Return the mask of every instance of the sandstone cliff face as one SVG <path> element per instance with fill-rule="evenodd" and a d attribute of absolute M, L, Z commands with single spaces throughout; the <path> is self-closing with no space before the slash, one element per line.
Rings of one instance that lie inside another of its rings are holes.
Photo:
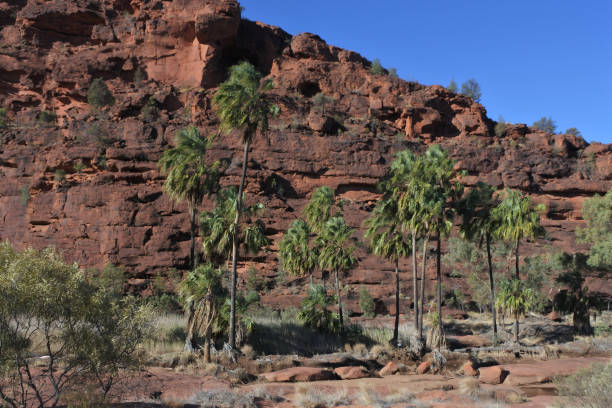
<path fill-rule="evenodd" d="M 216 133 L 216 118 L 210 99 L 231 64 L 247 58 L 275 82 L 273 96 L 282 111 L 267 134 L 257 136 L 250 156 L 247 185 L 248 198 L 265 202 L 267 232 L 274 243 L 269 251 L 242 263 L 242 273 L 251 263 L 270 279 L 277 273 L 276 243 L 290 222 L 300 213 L 314 187 L 331 185 L 347 203 L 346 214 L 350 224 L 358 228 L 377 200 L 376 185 L 396 151 L 407 148 L 421 151 L 433 141 L 448 149 L 467 173 L 466 184 L 482 180 L 499 187 L 523 189 L 548 208 L 544 221 L 551 240 L 536 243 L 529 249 L 536 252 L 550 245 L 568 250 L 576 248 L 573 237 L 584 198 L 612 188 L 612 145 L 587 144 L 582 139 L 564 135 L 547 135 L 523 125 L 511 125 L 502 139 L 495 136 L 484 106 L 439 86 L 429 86 L 369 74 L 369 62 L 356 53 L 331 46 L 315 35 L 303 34 L 292 37 L 278 28 L 241 19 L 239 2 L 227 0 L 20 0 L 0 3 L 0 106 L 6 108 L 10 127 L 0 130 L 0 237 L 22 246 L 56 246 L 84 267 L 101 267 L 108 262 L 127 266 L 133 286 L 142 288 L 154 273 L 186 268 L 189 240 L 185 207 L 170 201 L 161 191 L 162 180 L 155 163 L 178 129 L 193 123 L 204 133 Z M 363 283 L 386 304 L 390 294 L 391 266 L 361 251 L 359 266 L 345 279 L 355 293 Z M 240 161 L 238 135 L 221 135 L 210 156 L 231 160 L 223 185 L 238 184 Z M 87 90 L 93 78 L 104 78 L 117 102 L 110 108 L 94 111 L 87 103 Z M 296 289 L 277 287 L 265 300 L 271 304 L 292 302 Z M 334 99 L 328 105 L 316 107 L 312 97 L 321 92 Z M 58 120 L 46 119 L 44 112 L 55 112 Z M 407 278 L 403 291 L 411 293 Z M 348 305 L 358 311 L 356 299 Z"/>

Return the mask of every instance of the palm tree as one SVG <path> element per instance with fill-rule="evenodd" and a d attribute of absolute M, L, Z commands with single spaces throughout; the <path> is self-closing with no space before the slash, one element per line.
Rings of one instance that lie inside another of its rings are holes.
<path fill-rule="evenodd" d="M 459 173 L 455 168 L 456 161 L 451 159 L 445 151 L 437 145 L 431 145 L 424 156 L 425 166 L 424 174 L 426 187 L 424 191 L 424 207 L 431 222 L 431 227 L 436 235 L 437 302 L 439 331 L 437 346 L 439 349 L 444 338 L 442 315 L 441 257 L 441 241 L 443 236 L 447 236 L 450 232 L 455 212 L 456 203 L 463 192 L 463 186 L 458 180 Z"/>
<path fill-rule="evenodd" d="M 461 202 L 459 208 L 462 218 L 461 234 L 467 239 L 479 242 L 480 247 L 484 241 L 486 250 L 490 288 L 490 292 L 493 334 L 493 342 L 496 343 L 497 339 L 497 323 L 495 305 L 495 294 L 493 270 L 491 251 L 491 244 L 499 227 L 498 219 L 494 217 L 493 211 L 499 203 L 499 199 L 494 194 L 496 189 L 485 182 L 478 182 L 467 194 Z"/>
<path fill-rule="evenodd" d="M 204 358 L 205 362 L 210 362 L 210 349 L 213 333 L 215 326 L 218 322 L 220 310 L 227 296 L 226 290 L 223 288 L 222 281 L 223 270 L 216 268 L 210 263 L 202 265 L 191 271 L 179 285 L 179 294 L 183 303 L 188 312 L 186 342 L 186 349 L 193 350 L 192 340 L 196 334 L 204 338 Z"/>
<path fill-rule="evenodd" d="M 394 346 L 398 347 L 399 327 L 399 320 L 400 306 L 399 302 L 400 290 L 399 263 L 399 259 L 403 257 L 407 257 L 410 252 L 411 244 L 405 237 L 401 229 L 402 224 L 398 217 L 400 214 L 397 208 L 397 203 L 389 198 L 378 202 L 371 217 L 365 220 L 364 223 L 367 229 L 364 237 L 370 240 L 370 249 L 377 255 L 393 261 L 395 268 L 395 308 L 396 308 L 393 339 L 392 342 Z"/>
<path fill-rule="evenodd" d="M 218 190 L 219 176 L 221 166 L 219 160 L 208 164 L 205 157 L 215 138 L 211 136 L 207 138 L 201 136 L 197 128 L 190 126 L 179 131 L 176 136 L 175 147 L 167 150 L 163 154 L 159 162 L 162 173 L 167 175 L 162 189 L 177 201 L 186 201 L 190 216 L 190 232 L 191 236 L 190 255 L 191 268 L 197 267 L 197 256 L 195 252 L 196 223 L 197 207 L 205 195 L 209 196 Z"/>
<path fill-rule="evenodd" d="M 204 256 L 208 260 L 219 258 L 228 260 L 233 251 L 235 242 L 239 252 L 241 248 L 248 253 L 257 253 L 270 242 L 265 233 L 265 226 L 262 220 L 253 218 L 264 210 L 264 206 L 260 203 L 244 208 L 242 213 L 246 215 L 238 225 L 234 225 L 237 208 L 236 202 L 238 198 L 235 188 L 231 187 L 221 190 L 217 193 L 216 205 L 212 211 L 201 212 L 199 219 L 203 238 L 202 243 Z"/>
<path fill-rule="evenodd" d="M 310 230 L 307 223 L 299 218 L 291 223 L 290 227 L 284 235 L 279 245 L 279 255 L 283 269 L 291 274 L 300 276 L 308 274 L 310 277 L 310 284 L 313 285 L 313 278 L 312 274 L 318 262 L 317 248 L 310 248 L 309 244 L 310 236 Z"/>
<path fill-rule="evenodd" d="M 517 344 L 519 340 L 519 327 L 518 322 L 519 318 L 529 312 L 533 306 L 534 295 L 533 290 L 525 285 L 525 283 L 516 278 L 501 282 L 495 304 L 502 316 L 509 315 L 515 319 L 514 334 L 514 340 Z"/>
<path fill-rule="evenodd" d="M 416 241 L 418 237 L 422 232 L 422 209 L 421 203 L 418 199 L 419 184 L 419 175 L 422 170 L 422 159 L 416 156 L 409 150 L 405 150 L 398 153 L 391 164 L 389 173 L 379 186 L 385 197 L 397 202 L 398 219 L 397 222 L 402 226 L 402 230 L 408 231 L 411 237 L 413 284 L 413 304 L 415 320 L 415 328 L 419 333 L 419 295 L 417 281 L 417 268 Z"/>
<path fill-rule="evenodd" d="M 237 228 L 242 211 L 242 201 L 248 158 L 249 147 L 257 131 L 264 134 L 269 128 L 269 117 L 278 115 L 278 107 L 267 100 L 266 93 L 274 87 L 271 80 L 261 81 L 261 75 L 252 64 L 245 61 L 231 67 L 229 78 L 221 84 L 213 99 L 213 103 L 216 107 L 220 122 L 220 131 L 227 132 L 238 130 L 242 131 L 242 142 L 244 146 L 242 169 L 235 214 L 234 227 Z M 235 327 L 238 244 L 236 240 L 238 234 L 234 231 L 233 236 L 231 284 L 231 300 L 229 346 L 233 349 L 235 348 L 236 331 Z"/>
<path fill-rule="evenodd" d="M 345 272 L 351 269 L 357 261 L 353 254 L 355 248 L 354 243 L 351 237 L 355 231 L 347 225 L 343 217 L 337 216 L 329 219 L 323 227 L 317 239 L 321 249 L 319 260 L 319 266 L 334 272 L 335 278 L 337 302 L 338 302 L 338 311 L 340 322 L 340 330 L 343 331 L 343 317 L 340 290 L 339 272 Z"/>
<path fill-rule="evenodd" d="M 303 211 L 303 215 L 311 230 L 315 233 L 320 233 L 327 221 L 333 216 L 342 215 L 342 201 L 336 201 L 334 190 L 327 186 L 323 186 L 316 189 L 313 193 L 308 203 Z"/>
<path fill-rule="evenodd" d="M 522 195 L 519 191 L 507 189 L 504 197 L 497 207 L 492 210 L 493 217 L 499 222 L 495 234 L 505 241 L 514 243 L 515 247 L 515 280 L 520 281 L 519 260 L 519 246 L 521 238 L 535 238 L 543 235 L 544 231 L 540 224 L 540 213 L 545 210 L 545 206 L 541 205 L 533 206 L 530 197 Z M 519 321 L 517 316 L 515 320 L 515 341 L 518 341 Z"/>

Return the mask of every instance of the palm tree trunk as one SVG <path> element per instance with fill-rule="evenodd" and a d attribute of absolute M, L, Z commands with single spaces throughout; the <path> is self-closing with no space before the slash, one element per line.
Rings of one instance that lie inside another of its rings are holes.
<path fill-rule="evenodd" d="M 399 263 L 399 259 L 395 259 L 395 274 L 396 282 L 395 305 L 396 309 L 394 326 L 393 343 L 394 347 L 398 347 L 399 328 L 400 300 L 399 302 L 400 290 Z"/>
<path fill-rule="evenodd" d="M 198 261 L 196 255 L 195 247 L 196 229 L 197 224 L 196 223 L 196 217 L 197 211 L 195 205 L 191 205 L 189 210 L 190 212 L 190 233 L 191 237 L 190 250 L 190 256 L 191 266 L 194 270 L 198 265 Z"/>
<path fill-rule="evenodd" d="M 184 350 L 182 351 L 189 352 L 193 352 L 195 349 L 193 342 L 194 334 L 194 324 L 192 321 L 195 310 L 193 303 L 194 302 L 190 302 L 187 311 L 187 331 L 185 341 Z"/>
<path fill-rule="evenodd" d="M 425 282 L 426 260 L 426 253 L 429 239 L 427 235 L 424 239 L 423 245 L 421 277 L 421 287 L 419 315 L 419 324 L 418 331 L 419 339 L 423 342 L 423 314 L 424 310 L 425 288 Z"/>
<path fill-rule="evenodd" d="M 211 344 L 209 336 L 207 336 L 205 340 L 204 347 L 204 362 L 206 363 L 210 363 L 211 359 L 211 354 L 210 349 Z"/>
<path fill-rule="evenodd" d="M 418 315 L 419 306 L 418 308 L 418 299 L 417 276 L 417 270 L 416 247 L 416 235 L 413 231 L 412 236 L 412 258 L 413 280 L 413 301 L 414 321 L 415 329 L 418 333 L 419 324 Z"/>
<path fill-rule="evenodd" d="M 250 141 L 247 140 L 244 147 L 242 171 L 238 194 L 236 205 L 236 215 L 233 227 L 233 233 L 232 264 L 231 287 L 230 295 L 231 297 L 230 320 L 230 325 L 229 344 L 232 349 L 235 349 L 236 329 L 236 310 L 235 306 L 236 300 L 237 276 L 238 246 L 238 226 L 242 209 L 242 198 L 244 187 L 248 158 L 248 152 L 250 145 Z"/>
<path fill-rule="evenodd" d="M 519 319 L 518 315 L 515 316 L 514 331 L 514 342 L 517 343 L 519 342 Z"/>
<path fill-rule="evenodd" d="M 493 335 L 493 340 L 494 346 L 497 341 L 497 326 L 495 304 L 495 297 L 494 282 L 492 261 L 490 245 L 490 237 L 488 233 L 485 237 L 485 241 L 486 245 L 488 266 L 490 286 L 491 296 L 491 311 L 492 315 Z"/>
<path fill-rule="evenodd" d="M 439 338 L 438 342 L 437 347 L 440 348 L 443 336 L 442 310 L 442 306 L 441 269 L 441 235 L 439 230 L 437 233 L 436 259 L 437 290 L 437 307 L 439 315 Z"/>
<path fill-rule="evenodd" d="M 340 327 L 340 332 L 343 333 L 343 315 L 342 304 L 341 300 L 340 287 L 338 275 L 338 271 L 336 269 L 335 274 L 336 289 L 337 299 L 338 308 Z"/>
<path fill-rule="evenodd" d="M 520 279 L 519 268 L 519 239 L 516 240 L 515 255 L 515 271 L 516 279 L 518 280 Z"/>

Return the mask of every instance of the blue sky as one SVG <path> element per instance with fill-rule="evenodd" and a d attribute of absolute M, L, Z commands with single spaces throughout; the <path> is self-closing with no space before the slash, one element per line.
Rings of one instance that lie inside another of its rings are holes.
<path fill-rule="evenodd" d="M 507 122 L 531 124 L 543 116 L 550 116 L 557 124 L 559 132 L 573 126 L 578 128 L 587 141 L 612 142 L 612 0 L 536 0 L 526 1 L 482 0 L 478 1 L 462 0 L 380 0 L 376 2 L 337 0 L 241 0 L 245 8 L 244 17 L 281 27 L 292 34 L 312 31 L 331 44 L 356 51 L 368 59 L 379 58 L 385 67 L 396 67 L 400 77 L 429 85 L 436 84 L 447 85 L 453 77 L 458 84 L 474 77 L 482 87 L 482 102 L 491 118 L 497 119 L 501 114 Z"/>

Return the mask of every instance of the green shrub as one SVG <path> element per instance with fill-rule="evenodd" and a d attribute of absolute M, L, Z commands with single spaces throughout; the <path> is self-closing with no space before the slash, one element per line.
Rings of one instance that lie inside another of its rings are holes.
<path fill-rule="evenodd" d="M 581 133 L 577 128 L 573 127 L 571 127 L 565 131 L 565 134 L 568 135 L 582 138 L 582 134 Z"/>
<path fill-rule="evenodd" d="M 478 83 L 475 79 L 469 79 L 461 85 L 461 94 L 471 98 L 476 102 L 480 102 L 482 96 L 481 91 L 480 85 Z"/>
<path fill-rule="evenodd" d="M 362 312 L 364 316 L 371 318 L 375 316 L 375 304 L 373 299 L 369 292 L 366 288 L 362 286 L 360 290 L 359 297 L 359 305 Z"/>
<path fill-rule="evenodd" d="M 388 76 L 393 80 L 395 80 L 399 78 L 397 73 L 397 69 L 395 68 L 389 68 L 388 71 Z"/>
<path fill-rule="evenodd" d="M 371 64 L 370 71 L 373 75 L 384 75 L 386 74 L 385 70 L 381 64 L 380 60 L 377 58 L 373 60 Z"/>
<path fill-rule="evenodd" d="M 315 107 L 315 111 L 325 114 L 326 106 L 328 106 L 334 103 L 335 101 L 333 98 L 326 95 L 320 92 L 313 97 L 313 106 Z"/>
<path fill-rule="evenodd" d="M 88 103 L 92 106 L 97 108 L 101 108 L 107 106 L 111 106 L 114 104 L 115 100 L 113 95 L 102 78 L 96 78 L 91 82 L 87 95 Z"/>
<path fill-rule="evenodd" d="M 30 198 L 30 188 L 28 184 L 24 185 L 19 189 L 20 201 L 23 207 L 26 207 L 28 202 Z"/>
<path fill-rule="evenodd" d="M 19 390 L 28 387 L 32 393 L 39 393 L 44 389 L 46 397 L 55 400 L 72 387 L 78 389 L 86 378 L 94 380 L 102 397 L 106 396 L 116 381 L 119 371 L 136 367 L 137 363 L 136 354 L 137 347 L 148 333 L 148 323 L 150 316 L 147 308 L 140 307 L 134 298 L 118 296 L 106 287 L 90 283 L 76 264 L 66 264 L 54 249 L 38 251 L 33 249 L 17 252 L 6 242 L 0 246 L 0 364 L 0 370 L 4 378 L 0 385 L 0 396 L 9 406 L 25 406 L 24 396 Z M 32 355 L 49 355 L 45 360 L 31 359 Z M 41 370 L 32 370 L 34 365 L 43 365 Z"/>
<path fill-rule="evenodd" d="M 86 166 L 80 158 L 74 165 L 73 168 L 75 172 L 81 173 L 86 167 Z"/>
<path fill-rule="evenodd" d="M 537 121 L 533 123 L 533 127 L 539 130 L 544 131 L 549 134 L 553 134 L 556 130 L 556 123 L 549 117 L 543 117 Z"/>
<path fill-rule="evenodd" d="M 134 73 L 134 77 L 133 78 L 134 82 L 138 85 L 142 85 L 140 84 L 147 79 L 147 76 L 145 71 L 143 71 L 139 66 Z"/>
<path fill-rule="evenodd" d="M 247 273 L 246 288 L 250 291 L 260 291 L 263 287 L 263 283 L 256 268 L 251 264 Z"/>
<path fill-rule="evenodd" d="M 457 83 L 453 80 L 455 79 L 451 79 L 451 80 L 448 86 L 448 90 L 451 92 L 456 93 L 458 92 L 458 88 Z"/>
<path fill-rule="evenodd" d="M 574 374 L 566 377 L 558 377 L 554 381 L 560 395 L 568 399 L 560 398 L 556 406 L 571 408 L 575 407 L 606 408 L 612 406 L 612 393 L 608 390 L 612 381 L 612 363 L 597 363 L 588 368 L 580 370 Z"/>
<path fill-rule="evenodd" d="M 320 285 L 315 285 L 308 289 L 308 295 L 302 302 L 300 310 L 297 317 L 306 326 L 319 330 L 329 332 L 336 332 L 340 329 L 339 322 L 339 318 L 338 314 L 328 310 L 336 301 L 335 296 L 328 295 L 325 289 Z"/>
<path fill-rule="evenodd" d="M 44 111 L 39 112 L 37 116 L 37 122 L 41 125 L 49 125 L 54 124 L 57 120 L 57 115 L 55 112 L 42 110 Z"/>
<path fill-rule="evenodd" d="M 495 135 L 500 138 L 505 135 L 507 127 L 507 125 L 502 116 L 500 115 L 497 122 L 495 126 Z"/>
<path fill-rule="evenodd" d="M 159 103 L 152 95 L 146 104 L 142 107 L 141 112 L 141 119 L 145 122 L 150 123 L 156 121 L 159 117 L 160 111 L 159 107 Z"/>
<path fill-rule="evenodd" d="M 64 179 L 66 173 L 65 170 L 61 169 L 56 169 L 54 175 L 54 181 L 57 183 L 61 183 Z"/>
<path fill-rule="evenodd" d="M 8 120 L 5 108 L 0 108 L 0 129 L 5 128 L 8 126 Z"/>

